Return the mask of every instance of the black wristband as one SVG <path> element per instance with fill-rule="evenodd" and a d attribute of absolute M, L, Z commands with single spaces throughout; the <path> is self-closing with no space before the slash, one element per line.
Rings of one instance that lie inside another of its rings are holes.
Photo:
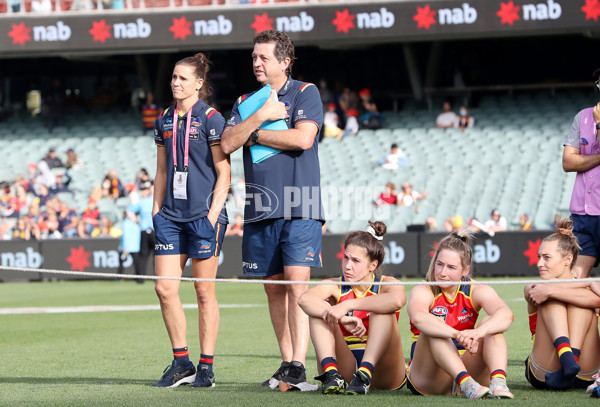
<path fill-rule="evenodd" d="M 597 130 L 600 130 L 600 122 L 596 123 L 596 126 L 595 126 Z"/>

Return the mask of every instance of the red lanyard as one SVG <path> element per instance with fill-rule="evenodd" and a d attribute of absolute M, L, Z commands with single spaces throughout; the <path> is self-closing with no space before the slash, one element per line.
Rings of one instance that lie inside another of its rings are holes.
<path fill-rule="evenodd" d="M 191 119 L 191 113 L 192 109 L 190 109 L 187 115 L 185 135 L 184 146 L 184 171 L 187 171 L 189 159 L 189 138 Z M 174 112 L 173 125 L 173 139 L 172 143 L 173 157 L 173 161 L 176 172 L 177 170 L 177 153 L 176 136 L 178 128 L 177 129 L 178 113 L 178 107 L 176 107 Z"/>

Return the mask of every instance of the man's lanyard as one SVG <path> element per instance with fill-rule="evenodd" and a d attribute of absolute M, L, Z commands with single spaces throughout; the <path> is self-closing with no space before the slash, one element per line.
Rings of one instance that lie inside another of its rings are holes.
<path fill-rule="evenodd" d="M 189 159 L 189 138 L 191 119 L 191 113 L 192 109 L 190 108 L 187 115 L 185 134 L 184 147 L 184 171 L 187 172 Z M 173 161 L 176 172 L 177 170 L 177 154 L 176 135 L 178 130 L 177 126 L 178 116 L 178 107 L 176 107 L 174 112 L 173 125 L 173 136 L 172 147 Z"/>

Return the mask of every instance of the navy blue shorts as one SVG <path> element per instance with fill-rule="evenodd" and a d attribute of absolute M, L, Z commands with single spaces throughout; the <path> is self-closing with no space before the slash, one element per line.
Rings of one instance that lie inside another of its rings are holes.
<path fill-rule="evenodd" d="M 205 217 L 189 222 L 179 222 L 167 219 L 159 213 L 153 217 L 153 222 L 156 236 L 155 255 L 167 255 L 186 254 L 190 258 L 205 259 L 214 256 L 219 256 L 226 228 L 226 225 L 218 223 L 213 227 L 207 217 Z"/>
<path fill-rule="evenodd" d="M 578 240 L 581 249 L 578 254 L 580 255 L 592 256 L 596 258 L 596 262 L 595 266 L 597 266 L 600 259 L 600 216 L 582 215 L 572 214 L 570 218 L 573 220 L 573 231 Z"/>
<path fill-rule="evenodd" d="M 321 251 L 322 237 L 322 225 L 319 221 L 311 219 L 277 219 L 275 220 L 266 220 L 245 224 L 244 229 L 242 251 L 243 271 L 245 275 L 264 277 L 283 273 L 283 266 L 299 266 L 322 267 Z"/>

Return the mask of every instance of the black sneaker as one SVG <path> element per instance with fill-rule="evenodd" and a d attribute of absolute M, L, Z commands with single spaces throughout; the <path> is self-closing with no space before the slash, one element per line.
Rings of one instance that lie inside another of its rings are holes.
<path fill-rule="evenodd" d="M 319 376 L 313 378 L 322 382 L 322 394 L 336 394 L 343 393 L 347 385 L 344 379 L 337 370 L 332 370 L 325 372 Z"/>
<path fill-rule="evenodd" d="M 214 374 L 211 367 L 202 363 L 198 365 L 196 377 L 192 387 L 215 387 L 215 379 Z"/>
<path fill-rule="evenodd" d="M 359 373 L 355 373 L 351 382 L 345 390 L 346 394 L 354 395 L 361 394 L 367 394 L 370 388 L 371 380 L 367 378 L 363 375 Z"/>
<path fill-rule="evenodd" d="M 272 388 L 273 389 L 278 386 L 280 380 L 287 375 L 290 364 L 289 362 L 282 362 L 280 367 L 277 370 L 272 376 L 272 377 L 263 382 L 262 383 L 263 386 L 268 386 Z"/>
<path fill-rule="evenodd" d="M 174 359 L 171 366 L 167 366 L 161 379 L 152 386 L 155 387 L 164 387 L 173 388 L 183 384 L 188 384 L 193 383 L 196 377 L 196 369 L 193 363 L 191 362 L 187 365 L 179 366 Z"/>
<path fill-rule="evenodd" d="M 286 375 L 280 380 L 289 384 L 297 384 L 301 383 L 306 382 L 306 375 L 304 366 L 301 362 L 295 361 L 290 362 L 288 370 Z"/>

